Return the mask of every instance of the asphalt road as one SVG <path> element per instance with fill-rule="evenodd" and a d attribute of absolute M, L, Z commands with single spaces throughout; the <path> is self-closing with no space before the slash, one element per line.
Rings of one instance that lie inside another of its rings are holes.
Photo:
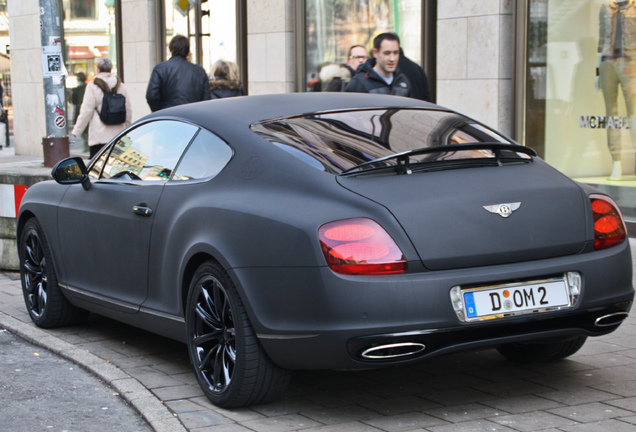
<path fill-rule="evenodd" d="M 141 416 L 109 387 L 102 383 L 97 377 L 78 366 L 46 350 L 33 345 L 4 330 L 0 330 L 0 431 L 13 432 L 29 431 L 74 432 L 93 431 L 144 432 L 153 430 Z"/>

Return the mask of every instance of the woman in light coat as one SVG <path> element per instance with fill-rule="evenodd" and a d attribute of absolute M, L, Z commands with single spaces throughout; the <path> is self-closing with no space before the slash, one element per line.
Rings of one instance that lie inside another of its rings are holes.
<path fill-rule="evenodd" d="M 116 93 L 122 94 L 126 99 L 126 119 L 124 123 L 113 125 L 107 125 L 102 122 L 99 115 L 101 109 L 104 92 L 93 82 L 87 84 L 79 115 L 75 125 L 71 133 L 73 137 L 81 135 L 88 124 L 88 141 L 91 159 L 106 144 L 116 135 L 131 124 L 132 118 L 132 109 L 130 99 L 124 84 L 120 82 L 117 75 L 111 73 L 112 67 L 112 62 L 107 58 L 100 58 L 97 63 L 97 73 L 95 77 L 104 81 L 111 89 L 117 86 L 118 81 L 120 83 Z"/>

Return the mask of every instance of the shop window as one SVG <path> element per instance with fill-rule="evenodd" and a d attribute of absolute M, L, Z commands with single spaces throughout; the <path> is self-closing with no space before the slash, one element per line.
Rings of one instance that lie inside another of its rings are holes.
<path fill-rule="evenodd" d="M 401 46 L 407 56 L 418 64 L 422 64 L 422 0 L 305 0 L 306 17 L 305 21 L 306 33 L 305 41 L 306 49 L 305 79 L 307 91 L 320 91 L 319 71 L 325 65 L 331 63 L 343 64 L 347 62 L 349 48 L 354 45 L 363 45 L 370 56 L 374 37 L 381 33 L 389 31 L 397 33 L 401 40 Z"/>
<path fill-rule="evenodd" d="M 97 0 L 64 0 L 63 4 L 66 13 L 67 19 L 97 19 L 97 12 L 98 10 L 96 6 Z"/>
<path fill-rule="evenodd" d="M 65 66 L 68 72 L 65 82 L 67 91 L 68 111 L 67 118 L 69 129 L 73 127 L 78 116 L 84 94 L 85 85 L 89 82 L 95 77 L 97 61 L 101 58 L 109 58 L 114 66 L 112 72 L 118 74 L 123 80 L 123 75 L 117 48 L 119 38 L 117 26 L 118 3 L 114 0 L 64 0 L 62 4 L 64 11 L 63 31 L 65 52 Z M 72 139 L 71 144 L 72 151 L 87 151 L 87 129 L 82 136 Z M 88 18 L 93 21 L 87 23 Z"/>
<path fill-rule="evenodd" d="M 522 13 L 526 14 L 525 46 L 523 115 L 521 141 L 534 149 L 549 163 L 576 180 L 594 185 L 606 191 L 616 198 L 627 219 L 636 220 L 636 1 L 592 0 L 586 2 L 554 0 L 530 0 Z"/>
<path fill-rule="evenodd" d="M 176 35 L 189 36 L 192 56 L 192 62 L 201 65 L 210 75 L 212 67 L 217 60 L 223 60 L 238 63 L 237 34 L 237 2 L 226 0 L 205 0 L 198 2 L 164 0 L 165 26 L 165 32 L 166 38 L 164 42 L 165 50 L 163 54 L 163 60 L 171 57 L 168 47 L 170 40 Z"/>

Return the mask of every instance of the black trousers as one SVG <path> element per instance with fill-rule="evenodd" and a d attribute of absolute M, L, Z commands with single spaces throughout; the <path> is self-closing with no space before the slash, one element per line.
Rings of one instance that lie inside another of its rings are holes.
<path fill-rule="evenodd" d="M 105 144 L 98 144 L 94 145 L 91 145 L 89 146 L 90 150 L 90 159 L 92 159 L 101 149 Z"/>

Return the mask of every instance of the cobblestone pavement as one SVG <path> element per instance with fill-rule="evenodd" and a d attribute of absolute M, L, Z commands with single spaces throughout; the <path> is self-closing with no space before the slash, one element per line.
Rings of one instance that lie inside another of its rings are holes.
<path fill-rule="evenodd" d="M 286 397 L 278 402 L 244 409 L 224 410 L 210 404 L 199 389 L 190 366 L 185 345 L 94 315 L 83 326 L 44 331 L 32 325 L 24 307 L 19 281 L 14 274 L 0 275 L 0 326 L 74 361 L 94 372 L 138 409 L 156 431 L 257 432 L 305 431 L 309 432 L 406 431 L 459 432 L 478 431 L 611 432 L 636 431 L 636 318 L 629 317 L 615 333 L 599 338 L 591 338 L 577 354 L 562 362 L 538 365 L 516 365 L 505 360 L 493 349 L 444 356 L 409 366 L 365 371 L 317 371 L 296 373 Z"/>

